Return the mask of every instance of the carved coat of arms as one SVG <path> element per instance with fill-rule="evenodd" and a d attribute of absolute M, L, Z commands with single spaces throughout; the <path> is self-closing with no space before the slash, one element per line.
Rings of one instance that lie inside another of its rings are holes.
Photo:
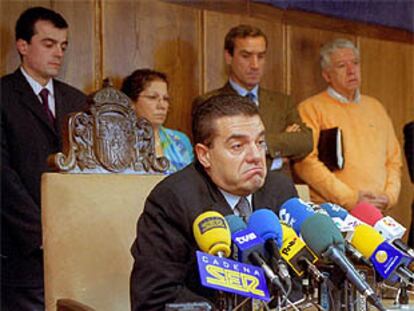
<path fill-rule="evenodd" d="M 73 173 L 146 173 L 163 172 L 168 169 L 169 163 L 165 157 L 156 158 L 155 151 L 153 133 L 151 125 L 146 119 L 136 117 L 135 113 L 132 109 L 129 98 L 124 94 L 111 86 L 107 82 L 102 89 L 88 97 L 89 110 L 85 112 L 80 112 L 70 115 L 64 140 L 64 152 L 52 155 L 49 161 L 51 165 L 61 171 Z"/>

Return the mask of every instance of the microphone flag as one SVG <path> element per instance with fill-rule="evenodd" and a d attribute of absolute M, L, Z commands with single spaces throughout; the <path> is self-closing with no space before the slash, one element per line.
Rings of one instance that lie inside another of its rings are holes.
<path fill-rule="evenodd" d="M 207 254 L 200 251 L 196 251 L 200 280 L 203 286 L 251 298 L 262 300 L 267 302 L 270 301 L 270 297 L 263 269 L 259 267 L 235 261 L 227 258 L 223 258 Z"/>

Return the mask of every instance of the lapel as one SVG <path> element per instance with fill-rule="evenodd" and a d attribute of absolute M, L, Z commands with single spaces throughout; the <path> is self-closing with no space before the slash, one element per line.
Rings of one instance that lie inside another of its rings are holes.
<path fill-rule="evenodd" d="M 224 216 L 228 215 L 233 214 L 233 211 L 220 191 L 210 178 L 205 172 L 201 164 L 197 161 L 195 161 L 195 166 L 196 170 L 200 173 L 203 178 L 205 179 L 211 200 L 213 201 L 211 205 L 207 207 L 208 210 L 212 210 L 216 211 L 220 213 Z"/>
<path fill-rule="evenodd" d="M 271 94 L 265 90 L 259 87 L 258 95 L 259 97 L 259 111 L 262 116 L 265 115 L 267 114 L 265 113 L 269 110 L 268 108 L 272 105 L 268 105 L 269 102 L 272 102 Z"/>
<path fill-rule="evenodd" d="M 221 93 L 228 93 L 226 94 L 231 93 L 237 95 L 239 94 L 233 89 L 233 88 L 229 82 L 227 80 L 227 82 L 220 90 Z"/>
<path fill-rule="evenodd" d="M 272 196 L 271 196 L 267 193 L 265 185 L 253 194 L 252 201 L 252 210 L 254 211 L 260 209 L 266 208 L 269 209 L 274 210 L 274 206 L 275 204 L 272 200 Z M 266 179 L 265 184 L 266 182 L 268 177 L 266 177 Z"/>
<path fill-rule="evenodd" d="M 37 96 L 33 91 L 33 90 L 19 69 L 17 69 L 14 74 L 15 79 L 14 88 L 15 92 L 19 94 L 20 102 L 30 110 L 38 119 L 42 123 L 53 133 L 56 135 L 57 134 L 55 128 L 50 124 L 47 116 Z"/>
<path fill-rule="evenodd" d="M 69 112 L 68 107 L 69 109 L 69 105 L 65 104 L 64 100 L 65 98 L 65 92 L 60 86 L 59 81 L 55 80 L 54 79 L 54 84 L 55 104 L 55 108 L 56 118 L 55 122 L 56 126 L 55 127 L 60 138 L 61 136 L 61 125 L 63 125 L 65 121 L 66 123 L 65 117 Z"/>

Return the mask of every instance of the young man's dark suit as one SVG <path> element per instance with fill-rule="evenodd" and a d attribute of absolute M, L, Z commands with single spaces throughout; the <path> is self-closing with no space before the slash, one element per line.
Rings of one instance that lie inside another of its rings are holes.
<path fill-rule="evenodd" d="M 71 112 L 84 110 L 86 103 L 86 98 L 84 94 L 67 84 L 54 80 L 54 90 L 56 110 L 56 130 L 50 123 L 40 101 L 19 68 L 13 73 L 3 77 L 0 81 L 1 93 L 1 142 L 2 146 L 1 171 L 2 178 L 1 185 L 1 271 L 2 285 L 26 287 L 43 287 L 43 269 L 42 252 L 40 248 L 42 244 L 41 227 L 40 191 L 41 173 L 48 171 L 47 158 L 50 154 L 62 151 L 61 140 L 61 127 L 65 115 Z"/>
<path fill-rule="evenodd" d="M 208 210 L 215 210 L 224 215 L 234 214 L 232 210 L 221 193 L 199 163 L 193 163 L 181 171 L 169 176 L 157 185 L 147 199 L 143 213 L 140 218 L 137 227 L 137 238 L 131 249 L 135 262 L 131 278 L 131 299 L 133 311 L 144 310 L 164 310 L 165 303 L 192 301 L 200 301 L 204 299 L 214 301 L 215 292 L 201 286 L 196 263 L 195 253 L 198 248 L 194 238 L 192 226 L 196 217 Z M 274 171 L 268 173 L 263 187 L 253 194 L 253 209 L 269 208 L 278 213 L 281 204 L 292 197 L 297 197 L 297 192 L 291 180 L 281 172 Z"/>
<path fill-rule="evenodd" d="M 292 102 L 291 97 L 284 94 L 259 88 L 259 112 L 266 129 L 266 138 L 268 145 L 268 152 L 273 159 L 276 151 L 280 151 L 282 157 L 287 157 L 293 160 L 299 160 L 303 158 L 311 152 L 313 148 L 313 144 L 312 131 L 302 122 L 296 109 Z M 196 98 L 193 103 L 193 107 L 203 102 L 214 95 L 225 94 L 237 94 L 228 81 L 223 87 L 209 92 Z M 294 123 L 299 124 L 301 131 L 296 133 L 286 133 L 285 130 L 287 126 Z"/>

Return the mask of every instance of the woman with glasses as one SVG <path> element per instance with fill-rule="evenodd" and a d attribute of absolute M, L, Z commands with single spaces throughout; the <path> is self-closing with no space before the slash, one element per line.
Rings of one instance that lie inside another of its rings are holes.
<path fill-rule="evenodd" d="M 148 69 L 138 69 L 123 80 L 121 91 L 130 97 L 133 103 L 133 107 L 138 117 L 143 117 L 150 121 L 153 127 L 155 144 L 155 151 L 157 156 L 165 156 L 170 162 L 170 167 L 167 173 L 172 173 L 183 168 L 193 161 L 194 157 L 193 153 L 193 149 L 189 139 L 185 134 L 179 131 L 166 128 L 163 125 L 167 117 L 168 110 L 170 105 L 170 98 L 168 94 L 168 83 L 166 75 L 163 73 Z"/>

